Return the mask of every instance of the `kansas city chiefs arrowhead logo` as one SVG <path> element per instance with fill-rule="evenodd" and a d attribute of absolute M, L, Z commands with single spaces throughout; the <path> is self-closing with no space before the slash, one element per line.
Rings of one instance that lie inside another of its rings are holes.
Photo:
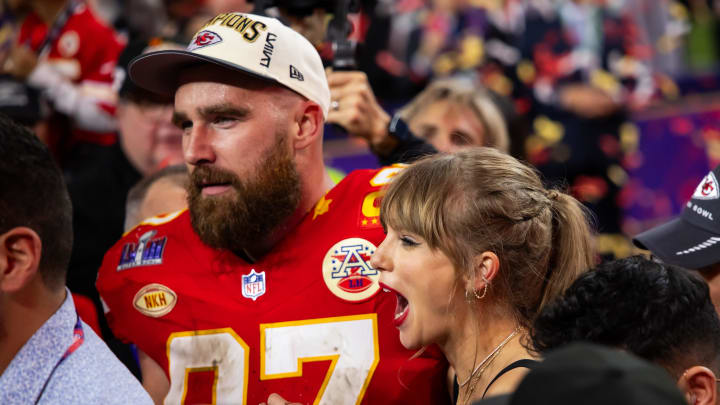
<path fill-rule="evenodd" d="M 720 198 L 720 190 L 718 190 L 718 183 L 716 178 L 713 172 L 711 172 L 705 176 L 696 189 L 692 197 L 693 199 L 708 200 L 716 199 Z"/>
<path fill-rule="evenodd" d="M 221 42 L 222 42 L 222 38 L 216 33 L 212 31 L 207 30 L 203 30 L 196 35 L 187 48 L 187 51 L 191 51 Z"/>

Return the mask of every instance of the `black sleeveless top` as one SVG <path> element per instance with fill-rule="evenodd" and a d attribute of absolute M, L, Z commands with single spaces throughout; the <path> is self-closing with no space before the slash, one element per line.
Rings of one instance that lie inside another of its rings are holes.
<path fill-rule="evenodd" d="M 500 378 L 504 374 L 516 368 L 527 368 L 531 370 L 540 362 L 530 359 L 522 359 L 514 362 L 507 366 L 498 373 L 490 382 L 483 393 L 482 398 L 484 398 L 487 392 L 494 382 Z M 454 403 L 457 404 L 459 393 L 459 386 L 456 375 L 453 381 L 453 389 Z"/>

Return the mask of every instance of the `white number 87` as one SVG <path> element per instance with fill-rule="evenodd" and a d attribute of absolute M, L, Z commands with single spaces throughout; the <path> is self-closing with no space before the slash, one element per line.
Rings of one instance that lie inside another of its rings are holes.
<path fill-rule="evenodd" d="M 299 377 L 303 375 L 302 365 L 306 362 L 332 360 L 325 378 L 313 404 L 342 404 L 355 405 L 361 402 L 379 360 L 379 355 L 376 314 L 359 315 L 285 322 L 260 325 L 260 380 Z M 212 394 L 213 404 L 247 404 L 249 356 L 250 347 L 230 328 L 172 333 L 168 339 L 167 345 L 171 386 L 164 404 L 183 404 L 187 393 L 187 380 L 190 373 L 196 371 L 214 371 L 215 377 Z"/>

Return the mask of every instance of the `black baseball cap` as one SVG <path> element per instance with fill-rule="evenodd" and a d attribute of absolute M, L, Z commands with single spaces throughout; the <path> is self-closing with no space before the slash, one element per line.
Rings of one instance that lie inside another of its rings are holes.
<path fill-rule="evenodd" d="M 624 405 L 686 405 L 685 399 L 668 373 L 661 368 L 636 357 L 623 350 L 582 342 L 574 343 L 559 349 L 549 352 L 545 360 L 533 368 L 526 376 L 513 394 L 492 397 L 475 403 L 475 405 L 547 405 L 570 404 L 599 405 L 613 404 Z"/>
<path fill-rule="evenodd" d="M 642 233 L 634 237 L 633 242 L 639 248 L 649 250 L 656 256 L 666 263 L 690 269 L 699 269 L 720 262 L 720 186 L 717 181 L 720 176 L 720 164 L 702 179 L 679 217 Z"/>

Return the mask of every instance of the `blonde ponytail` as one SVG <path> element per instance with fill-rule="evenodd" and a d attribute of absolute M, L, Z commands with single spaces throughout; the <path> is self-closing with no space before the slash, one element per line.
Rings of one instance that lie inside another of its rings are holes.
<path fill-rule="evenodd" d="M 541 301 L 537 309 L 537 313 L 548 303 L 563 293 L 577 277 L 594 265 L 594 253 L 591 229 L 587 219 L 592 215 L 588 209 L 571 196 L 556 190 L 548 190 L 547 195 L 552 202 L 552 219 L 553 223 L 551 245 L 552 245 L 545 286 Z"/>

